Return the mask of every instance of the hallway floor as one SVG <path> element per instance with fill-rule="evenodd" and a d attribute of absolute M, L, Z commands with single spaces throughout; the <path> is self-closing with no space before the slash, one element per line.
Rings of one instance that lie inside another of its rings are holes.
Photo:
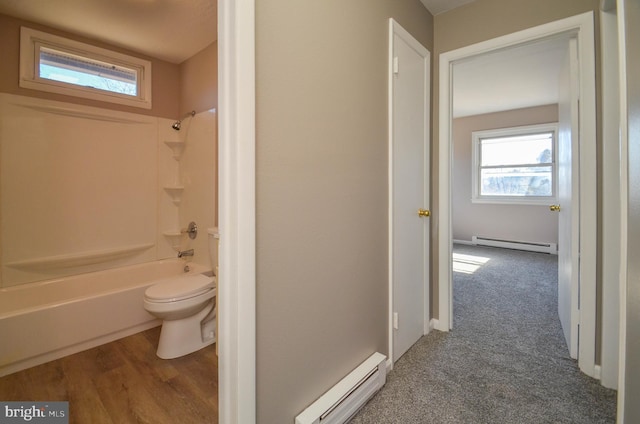
<path fill-rule="evenodd" d="M 155 354 L 160 331 L 160 326 L 152 329 L 94 348 L 0 378 L 0 401 L 69 401 L 69 422 L 76 424 L 117 424 L 138 423 L 161 424 L 187 424 L 218 423 L 218 370 L 214 344 L 184 357 L 168 360 L 159 359 Z"/>
<path fill-rule="evenodd" d="M 614 424 L 616 417 L 616 391 L 601 387 L 600 382 L 581 373 L 575 360 L 570 358 L 559 321 L 557 307 L 557 256 L 503 249 L 455 245 L 454 250 L 454 329 L 449 332 L 434 331 L 423 337 L 395 363 L 385 386 L 354 418 L 350 424 L 430 423 L 483 424 L 601 423 Z"/>

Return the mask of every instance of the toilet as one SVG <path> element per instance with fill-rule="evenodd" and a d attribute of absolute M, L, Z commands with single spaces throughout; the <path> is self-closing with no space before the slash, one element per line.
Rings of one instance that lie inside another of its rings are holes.
<path fill-rule="evenodd" d="M 163 359 L 171 359 L 186 355 L 216 342 L 216 310 L 215 303 L 216 291 L 217 257 L 219 234 L 216 228 L 207 230 L 210 260 L 214 275 L 210 276 L 203 274 L 188 274 L 159 280 L 146 289 L 144 296 L 144 308 L 151 314 L 163 320 L 157 352 L 157 356 Z"/>

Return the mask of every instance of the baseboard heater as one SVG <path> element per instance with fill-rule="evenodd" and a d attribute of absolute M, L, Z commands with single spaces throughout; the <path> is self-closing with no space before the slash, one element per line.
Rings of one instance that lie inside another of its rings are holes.
<path fill-rule="evenodd" d="M 342 424 L 348 422 L 358 411 L 386 382 L 386 358 L 383 354 L 376 352 L 335 385 L 295 418 L 295 424 Z"/>
<path fill-rule="evenodd" d="M 476 236 L 472 236 L 472 244 L 477 245 L 506 248 L 512 249 L 529 251 L 553 254 L 557 254 L 557 245 L 554 243 L 541 243 L 505 240 L 484 237 Z"/>

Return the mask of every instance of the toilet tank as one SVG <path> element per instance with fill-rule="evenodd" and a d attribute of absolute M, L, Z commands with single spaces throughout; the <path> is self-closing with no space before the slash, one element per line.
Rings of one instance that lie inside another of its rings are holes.
<path fill-rule="evenodd" d="M 212 268 L 213 272 L 217 275 L 218 260 L 219 232 L 217 227 L 207 229 L 208 237 L 208 246 L 210 261 Z"/>

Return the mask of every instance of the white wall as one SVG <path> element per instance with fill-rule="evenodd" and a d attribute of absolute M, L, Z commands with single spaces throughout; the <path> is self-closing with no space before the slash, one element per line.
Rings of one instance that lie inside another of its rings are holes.
<path fill-rule="evenodd" d="M 558 118 L 557 104 L 538 107 L 479 115 L 454 119 L 452 131 L 453 146 L 452 199 L 453 236 L 454 240 L 470 241 L 473 235 L 512 240 L 546 243 L 557 243 L 558 235 L 557 214 L 550 212 L 547 205 L 504 205 L 472 203 L 472 138 L 471 133 L 475 131 L 556 122 Z"/>

